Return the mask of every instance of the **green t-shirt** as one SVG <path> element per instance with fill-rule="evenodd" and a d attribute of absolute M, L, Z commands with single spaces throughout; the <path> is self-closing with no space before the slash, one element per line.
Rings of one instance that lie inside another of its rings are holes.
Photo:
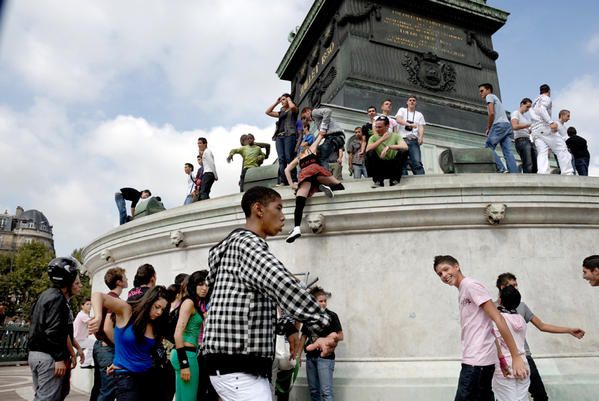
<path fill-rule="evenodd" d="M 243 168 L 248 168 L 257 167 L 261 164 L 259 161 L 260 159 L 264 160 L 264 155 L 262 152 L 260 147 L 256 145 L 250 146 L 246 145 L 239 148 L 230 151 L 229 156 L 233 156 L 235 154 L 240 154 L 243 158 Z"/>
<path fill-rule="evenodd" d="M 389 138 L 378 145 L 375 149 L 376 153 L 380 156 L 386 146 L 393 145 L 399 145 L 403 140 L 398 133 L 391 133 Z M 383 160 L 390 160 L 396 157 L 398 151 L 393 149 L 389 149 Z M 369 138 L 369 144 L 376 143 L 381 137 L 375 133 Z"/>

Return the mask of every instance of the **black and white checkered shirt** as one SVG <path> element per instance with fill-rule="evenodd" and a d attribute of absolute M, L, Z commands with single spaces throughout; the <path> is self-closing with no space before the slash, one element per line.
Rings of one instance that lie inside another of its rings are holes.
<path fill-rule="evenodd" d="M 269 250 L 266 241 L 249 230 L 237 229 L 221 242 L 210 250 L 209 257 L 210 272 L 207 281 L 212 288 L 211 303 L 205 328 L 203 345 L 205 354 L 245 355 L 273 359 L 275 343 L 276 305 L 315 331 L 319 331 L 330 324 L 330 318 L 319 306 L 297 280 Z"/>

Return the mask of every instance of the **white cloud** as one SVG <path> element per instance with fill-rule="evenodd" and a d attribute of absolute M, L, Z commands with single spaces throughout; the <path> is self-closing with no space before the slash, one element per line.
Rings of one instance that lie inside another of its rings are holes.
<path fill-rule="evenodd" d="M 597 128 L 597 110 L 599 110 L 599 99 L 596 95 L 599 90 L 599 80 L 593 76 L 588 75 L 576 79 L 570 83 L 561 91 L 555 94 L 554 99 L 554 115 L 561 109 L 567 109 L 571 111 L 571 120 L 565 125 L 576 127 L 578 134 L 587 140 L 587 142 L 591 156 L 591 164 L 588 175 L 599 176 L 599 131 Z"/>
<path fill-rule="evenodd" d="M 153 66 L 162 74 L 167 88 L 173 96 L 187 101 L 202 113 L 227 111 L 242 121 L 260 103 L 260 110 L 266 108 L 272 99 L 289 85 L 278 80 L 275 70 L 287 46 L 287 33 L 301 22 L 310 3 L 301 0 L 274 2 L 235 0 L 224 2 L 200 2 L 193 0 L 170 2 L 164 0 L 142 1 L 125 1 L 108 0 L 94 3 L 67 0 L 48 2 L 20 0 L 6 9 L 2 59 L 34 92 L 53 99 L 71 102 L 91 102 L 108 97 L 127 83 L 119 81 Z"/>
<path fill-rule="evenodd" d="M 44 212 L 54 227 L 55 242 L 59 253 L 65 253 L 85 244 L 118 224 L 118 217 L 113 195 L 120 187 L 150 188 L 154 194 L 161 195 L 167 208 L 181 206 L 185 197 L 183 165 L 187 161 L 195 164 L 198 136 L 205 136 L 215 155 L 219 180 L 214 184 L 211 196 L 218 196 L 238 191 L 237 181 L 241 167 L 241 158 L 228 165 L 225 160 L 230 149 L 239 146 L 239 136 L 248 132 L 254 133 L 258 141 L 270 142 L 271 127 L 263 129 L 242 124 L 231 127 L 217 127 L 208 131 L 198 130 L 181 132 L 169 125 L 158 127 L 141 118 L 122 116 L 100 122 L 85 132 L 78 132 L 67 122 L 62 109 L 50 106 L 48 101 L 40 99 L 32 109 L 22 114 L 6 108 L 0 109 L 0 142 L 7 145 L 0 147 L 0 157 L 3 167 L 3 185 L 14 195 L 2 200 L 2 207 L 13 213 L 18 201 L 26 209 L 34 208 Z M 42 122 L 49 123 L 44 132 Z M 276 151 L 268 160 L 273 162 Z"/>
<path fill-rule="evenodd" d="M 585 50 L 589 53 L 591 54 L 595 54 L 599 52 L 599 33 L 595 33 L 589 40 L 586 44 L 585 46 Z"/>

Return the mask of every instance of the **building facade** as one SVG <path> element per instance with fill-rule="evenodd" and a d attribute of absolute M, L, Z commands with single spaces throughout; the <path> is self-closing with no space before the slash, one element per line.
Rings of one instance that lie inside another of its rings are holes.
<path fill-rule="evenodd" d="M 14 252 L 24 245 L 34 242 L 41 243 L 54 252 L 54 245 L 52 227 L 45 215 L 41 212 L 35 209 L 25 211 L 22 207 L 18 206 L 13 216 L 6 211 L 0 215 L 0 253 L 9 253 Z"/>

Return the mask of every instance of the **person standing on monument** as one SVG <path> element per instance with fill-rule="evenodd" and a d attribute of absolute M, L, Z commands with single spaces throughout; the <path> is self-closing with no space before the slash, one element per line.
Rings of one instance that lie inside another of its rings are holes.
<path fill-rule="evenodd" d="M 543 83 L 540 87 L 540 94 L 534 101 L 530 113 L 532 120 L 531 131 L 532 129 L 532 137 L 537 150 L 537 160 L 538 174 L 550 174 L 548 154 L 550 148 L 558 159 L 562 175 L 573 175 L 573 170 L 571 160 L 571 156 L 567 148 L 565 141 L 558 132 L 558 125 L 551 117 L 552 102 L 550 96 L 550 86 Z"/>
<path fill-rule="evenodd" d="M 382 115 L 387 117 L 389 120 L 389 125 L 388 129 L 390 133 L 397 132 L 399 131 L 399 125 L 397 121 L 391 116 L 392 106 L 392 100 L 390 99 L 386 99 L 382 102 L 381 107 L 381 111 Z"/>
<path fill-rule="evenodd" d="M 295 277 L 269 250 L 266 237 L 277 235 L 283 228 L 285 219 L 281 195 L 272 189 L 264 187 L 253 187 L 243 194 L 241 205 L 246 218 L 244 227 L 236 229 L 209 251 L 209 274 L 207 281 L 212 288 L 210 307 L 205 326 L 203 346 L 207 368 L 212 383 L 219 396 L 225 401 L 248 400 L 272 401 L 272 393 L 269 381 L 275 352 L 275 332 L 284 333 L 290 340 L 290 344 L 297 345 L 297 328 L 292 324 L 282 325 L 282 321 L 277 321 L 277 305 L 315 332 L 321 332 L 332 323 L 330 318 Z M 321 337 L 308 347 L 308 351 L 321 350 L 321 357 L 333 353 L 339 339 L 335 332 L 325 337 Z M 295 355 L 296 349 L 292 347 L 291 354 Z"/>
<path fill-rule="evenodd" d="M 536 148 L 530 137 L 530 133 L 531 119 L 529 111 L 532 106 L 532 100 L 528 98 L 524 98 L 520 103 L 520 107 L 511 113 L 511 122 L 515 140 L 515 146 L 521 160 L 523 173 L 527 174 L 536 173 L 537 171 L 537 153 Z"/>
<path fill-rule="evenodd" d="M 489 83 L 484 83 L 479 86 L 479 91 L 480 97 L 484 100 L 487 105 L 488 116 L 485 134 L 487 137 L 485 147 L 491 149 L 493 153 L 496 165 L 497 171 L 501 173 L 519 173 L 519 169 L 511 149 L 511 139 L 513 136 L 512 127 L 505 110 L 501 102 L 497 96 L 493 94 L 493 86 Z M 507 164 L 507 169 L 497 154 L 495 150 L 498 144 L 501 146 L 502 152 Z"/>
<path fill-rule="evenodd" d="M 364 142 L 364 137 L 362 127 L 356 127 L 354 130 L 355 135 L 350 138 L 347 145 L 348 161 L 348 166 L 350 174 L 355 179 L 368 178 L 368 177 L 364 163 L 364 153 L 365 147 L 363 146 Z"/>
<path fill-rule="evenodd" d="M 243 186 L 247 170 L 251 168 L 258 167 L 262 164 L 264 160 L 268 158 L 270 153 L 270 144 L 260 144 L 256 143 L 253 134 L 246 134 L 244 139 L 239 139 L 243 144 L 240 148 L 236 148 L 231 150 L 226 160 L 229 164 L 232 161 L 235 154 L 241 154 L 243 162 L 239 183 L 240 192 L 243 192 Z M 262 153 L 261 147 L 266 148 L 266 154 Z"/>
<path fill-rule="evenodd" d="M 533 313 L 526 303 L 520 302 L 515 311 L 523 317 L 526 323 L 532 322 L 535 327 L 543 332 L 558 334 L 569 334 L 576 338 L 580 339 L 585 335 L 585 331 L 579 328 L 557 326 L 543 321 L 538 316 Z M 528 343 L 526 341 L 524 345 L 526 358 L 530 369 L 530 385 L 528 390 L 534 401 L 546 401 L 548 398 L 543 382 L 531 353 Z M 507 272 L 497 276 L 496 286 L 500 292 L 506 287 L 511 286 L 518 289 L 518 283 L 515 275 L 511 273 Z"/>
<path fill-rule="evenodd" d="M 207 138 L 200 137 L 197 142 L 198 144 L 199 152 L 202 156 L 203 174 L 202 174 L 199 200 L 208 200 L 213 183 L 219 179 L 216 171 L 215 160 L 212 151 L 207 146 Z"/>
<path fill-rule="evenodd" d="M 569 138 L 566 141 L 566 143 L 574 161 L 574 165 L 577 172 L 579 176 L 588 176 L 588 168 L 590 160 L 590 155 L 588 149 L 587 143 L 585 139 L 577 135 L 577 131 L 575 127 L 570 127 L 566 130 Z"/>
<path fill-rule="evenodd" d="M 372 106 L 369 106 L 367 110 L 368 120 L 368 122 L 363 125 L 362 128 L 362 132 L 364 139 L 364 145 L 363 149 L 365 149 L 365 147 L 369 139 L 373 132 L 373 126 L 375 117 L 378 115 L 376 107 Z"/>
<path fill-rule="evenodd" d="M 459 291 L 459 305 L 462 346 L 462 364 L 455 401 L 475 401 L 482 400 L 489 401 L 493 400 L 492 382 L 497 356 L 497 352 L 493 330 L 494 322 L 507 347 L 512 358 L 512 374 L 515 379 L 522 379 L 528 376 L 528 372 L 525 363 L 520 355 L 510 331 L 505 321 L 492 301 L 489 293 L 482 283 L 474 279 L 463 276 L 458 260 L 449 255 L 435 256 L 433 265 L 435 273 L 445 284 L 456 287 Z"/>
<path fill-rule="evenodd" d="M 284 93 L 271 105 L 267 109 L 265 113 L 271 117 L 277 118 L 275 133 L 273 138 L 275 141 L 279 164 L 277 184 L 282 185 L 290 185 L 292 182 L 288 182 L 284 172 L 286 167 L 295 156 L 296 143 L 298 139 L 297 125 L 298 115 L 298 109 L 292 99 L 290 94 Z M 296 180 L 296 173 L 292 172 L 292 177 L 294 183 Z M 278 112 L 273 110 L 279 105 L 281 106 Z"/>
<path fill-rule="evenodd" d="M 396 114 L 395 118 L 399 126 L 399 131 L 402 137 L 408 146 L 408 163 L 404 166 L 403 175 L 407 175 L 407 165 L 409 164 L 411 170 L 414 175 L 424 175 L 425 171 L 421 159 L 421 150 L 420 148 L 423 143 L 425 124 L 426 124 L 422 113 L 416 110 L 417 100 L 415 96 L 409 96 L 406 103 L 407 107 L 401 107 Z"/>

